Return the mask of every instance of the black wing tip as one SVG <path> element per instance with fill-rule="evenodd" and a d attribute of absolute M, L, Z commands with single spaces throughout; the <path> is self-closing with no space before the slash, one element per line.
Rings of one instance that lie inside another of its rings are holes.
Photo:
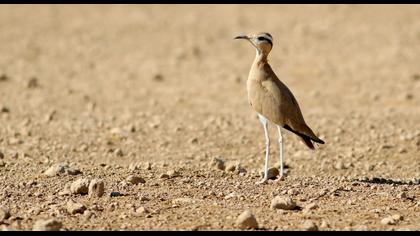
<path fill-rule="evenodd" d="M 315 142 L 320 144 L 324 144 L 326 143 L 322 140 L 318 138 L 317 140 L 312 140 Z"/>

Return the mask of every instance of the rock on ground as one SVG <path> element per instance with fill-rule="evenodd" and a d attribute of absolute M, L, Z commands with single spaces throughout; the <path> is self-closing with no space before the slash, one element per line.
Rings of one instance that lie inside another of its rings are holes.
<path fill-rule="evenodd" d="M 82 178 L 75 181 L 71 184 L 70 189 L 71 193 L 76 194 L 87 194 L 89 189 L 89 185 L 90 181 L 88 179 Z"/>
<path fill-rule="evenodd" d="M 131 175 L 127 177 L 126 181 L 134 185 L 136 185 L 142 183 L 146 183 L 146 181 L 142 178 L 137 176 Z"/>
<path fill-rule="evenodd" d="M 292 198 L 288 197 L 277 196 L 272 200 L 271 204 L 271 208 L 275 209 L 292 210 L 296 208 L 297 206 L 295 202 L 294 202 Z"/>
<path fill-rule="evenodd" d="M 72 214 L 76 214 L 78 213 L 83 214 L 83 213 L 86 209 L 86 208 L 83 204 L 76 202 L 75 202 L 72 200 L 71 200 L 67 202 L 67 209 L 68 213 Z"/>
<path fill-rule="evenodd" d="M 33 227 L 33 231 L 59 231 L 62 227 L 63 226 L 61 222 L 57 220 L 53 219 L 49 219 L 47 220 L 39 220 L 35 222 Z"/>
<path fill-rule="evenodd" d="M 71 167 L 66 163 L 61 163 L 52 166 L 45 171 L 44 174 L 51 177 L 54 176 L 61 174 L 76 175 L 81 174 L 81 171 L 77 169 Z"/>
<path fill-rule="evenodd" d="M 103 181 L 99 179 L 94 179 L 90 182 L 88 190 L 89 197 L 102 197 L 104 193 L 104 181 Z"/>
<path fill-rule="evenodd" d="M 302 228 L 303 230 L 308 231 L 318 231 L 318 227 L 314 222 L 310 220 L 307 220 L 303 223 Z"/>
<path fill-rule="evenodd" d="M 247 210 L 238 216 L 238 217 L 236 221 L 236 225 L 239 226 L 237 227 L 243 230 L 248 229 L 257 229 L 258 227 L 258 223 L 255 217 L 252 213 L 251 211 Z"/>
<path fill-rule="evenodd" d="M 1 207 L 0 208 L 0 221 L 6 220 L 7 219 L 11 216 L 9 208 L 3 206 Z"/>

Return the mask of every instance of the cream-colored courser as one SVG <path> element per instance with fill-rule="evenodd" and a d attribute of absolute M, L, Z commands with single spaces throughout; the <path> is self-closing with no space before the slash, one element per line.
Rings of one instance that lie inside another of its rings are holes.
<path fill-rule="evenodd" d="M 258 114 L 260 120 L 264 127 L 266 143 L 266 156 L 263 180 L 256 183 L 265 183 L 267 180 L 270 145 L 270 141 L 268 131 L 268 121 L 274 123 L 278 128 L 280 152 L 280 179 L 283 179 L 283 143 L 282 139 L 281 128 L 287 129 L 300 137 L 303 141 L 310 149 L 315 149 L 312 141 L 317 143 L 324 144 L 324 141 L 317 137 L 305 122 L 298 104 L 294 96 L 285 84 L 280 81 L 268 63 L 267 58 L 273 46 L 272 37 L 269 33 L 258 33 L 238 36 L 234 39 L 243 39 L 249 41 L 256 49 L 256 57 L 252 65 L 247 82 L 248 99 L 251 106 Z"/>

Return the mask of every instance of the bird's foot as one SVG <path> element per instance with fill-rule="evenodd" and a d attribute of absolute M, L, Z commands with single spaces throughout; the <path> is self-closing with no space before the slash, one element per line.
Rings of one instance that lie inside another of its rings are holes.
<path fill-rule="evenodd" d="M 279 176 L 273 181 L 278 182 L 286 180 L 285 179 L 285 175 L 281 175 L 283 176 Z"/>
<path fill-rule="evenodd" d="M 268 180 L 267 178 L 264 178 L 260 181 L 258 181 L 254 184 L 258 185 L 265 184 L 269 181 Z"/>

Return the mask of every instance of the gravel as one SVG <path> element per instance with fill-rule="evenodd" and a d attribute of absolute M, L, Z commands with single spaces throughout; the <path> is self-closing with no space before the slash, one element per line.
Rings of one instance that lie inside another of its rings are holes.
<path fill-rule="evenodd" d="M 235 222 L 238 228 L 243 230 L 248 229 L 258 229 L 258 223 L 255 217 L 250 210 L 245 210 L 243 213 L 238 216 L 236 222 Z"/>

